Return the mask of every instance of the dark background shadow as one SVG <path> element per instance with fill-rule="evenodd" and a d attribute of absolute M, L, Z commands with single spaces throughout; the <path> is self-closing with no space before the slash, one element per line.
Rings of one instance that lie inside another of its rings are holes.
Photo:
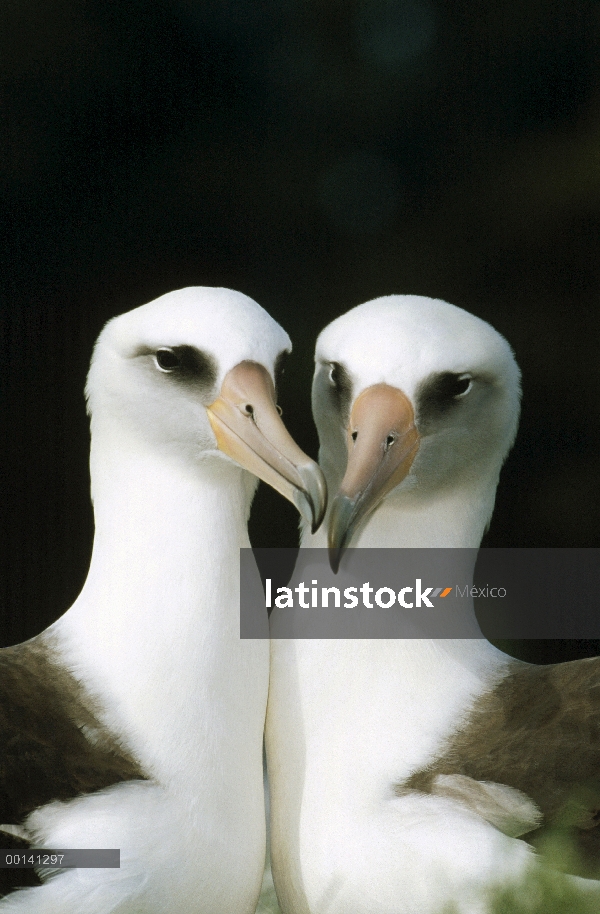
<path fill-rule="evenodd" d="M 0 161 L 2 274 L 0 278 L 1 426 L 1 644 L 33 636 L 71 604 L 84 582 L 92 541 L 87 454 L 89 443 L 82 391 L 93 343 L 106 319 L 173 289 L 192 284 L 227 285 L 253 296 L 287 328 L 295 344 L 281 399 L 287 424 L 305 449 L 317 454 L 308 400 L 316 333 L 331 319 L 361 301 L 397 291 L 441 297 L 478 314 L 508 337 L 524 373 L 524 409 L 519 438 L 502 476 L 489 546 L 598 546 L 599 359 L 600 95 L 598 88 L 599 5 L 577 1 L 549 4 L 528 0 L 310 0 L 130 0 L 9 0 L 0 7 Z M 295 545 L 297 516 L 281 499 L 261 487 L 250 525 L 255 546 Z M 538 660 L 597 651 L 597 643 L 512 646 Z"/>

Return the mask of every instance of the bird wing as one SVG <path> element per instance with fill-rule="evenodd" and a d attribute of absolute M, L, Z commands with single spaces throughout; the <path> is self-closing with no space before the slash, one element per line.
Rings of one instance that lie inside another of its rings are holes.
<path fill-rule="evenodd" d="M 527 798 L 532 805 L 521 807 L 521 830 L 512 834 L 526 834 L 528 817 L 532 831 L 542 822 L 546 827 L 571 831 L 588 873 L 590 866 L 596 874 L 600 865 L 600 657 L 538 667 L 519 663 L 510 664 L 505 675 L 475 701 L 459 727 L 436 758 L 397 787 L 399 796 L 407 790 L 454 797 L 502 829 L 501 810 L 510 795 L 496 790 L 505 786 L 515 791 L 509 806 L 518 827 L 518 805 Z M 542 812 L 535 823 L 535 809 Z"/>
<path fill-rule="evenodd" d="M 43 635 L 27 643 L 0 650 L 0 845 L 2 849 L 25 850 L 31 845 L 19 826 L 33 810 L 55 800 L 66 800 L 107 787 L 121 781 L 146 778 L 141 768 L 99 720 L 90 698 L 75 677 L 53 659 L 48 639 Z M 30 868 L 0 868 L 0 898 L 17 889 L 42 884 L 38 872 Z"/>
<path fill-rule="evenodd" d="M 121 781 L 147 778 L 140 766 L 100 721 L 89 696 L 72 674 L 54 660 L 47 641 L 41 636 L 26 643 L 0 651 L 0 829 L 3 823 L 17 825 L 33 810 L 53 800 L 65 800 L 101 789 Z"/>

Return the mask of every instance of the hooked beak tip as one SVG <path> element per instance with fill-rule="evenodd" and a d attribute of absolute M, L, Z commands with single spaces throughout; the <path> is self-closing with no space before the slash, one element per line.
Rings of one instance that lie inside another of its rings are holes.
<path fill-rule="evenodd" d="M 327 489 L 324 476 L 318 464 L 312 462 L 296 468 L 303 484 L 302 488 L 298 488 L 294 494 L 294 501 L 300 513 L 306 522 L 310 525 L 312 535 L 316 532 L 320 526 L 324 517 L 327 505 Z"/>
<path fill-rule="evenodd" d="M 342 549 L 329 548 L 328 552 L 329 556 L 329 562 L 332 572 L 337 575 L 338 572 L 342 554 Z"/>
<path fill-rule="evenodd" d="M 338 494 L 333 502 L 329 520 L 328 539 L 329 561 L 333 572 L 337 575 L 342 555 L 353 532 L 356 510 L 356 499 L 352 499 L 343 494 Z"/>

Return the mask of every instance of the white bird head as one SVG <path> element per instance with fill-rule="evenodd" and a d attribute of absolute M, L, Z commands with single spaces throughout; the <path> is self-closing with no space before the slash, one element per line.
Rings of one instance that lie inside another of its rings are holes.
<path fill-rule="evenodd" d="M 313 385 L 313 410 L 321 443 L 320 458 L 334 499 L 329 516 L 328 542 L 333 565 L 337 568 L 341 551 L 365 525 L 384 498 L 414 510 L 440 499 L 450 491 L 491 492 L 491 498 L 485 499 L 483 527 L 489 522 L 499 471 L 513 442 L 518 424 L 520 396 L 520 373 L 508 342 L 486 322 L 449 303 L 418 296 L 386 296 L 360 305 L 334 321 L 319 335 L 316 350 L 316 370 Z"/>
<path fill-rule="evenodd" d="M 284 354 L 292 349 L 288 334 L 253 300 L 238 292 L 221 288 L 193 287 L 172 292 L 109 321 L 97 340 L 86 389 L 93 436 L 108 427 L 110 435 L 139 448 L 152 448 L 193 465 L 201 461 L 234 461 L 255 476 L 261 478 L 294 503 L 314 529 L 320 524 L 325 509 L 326 489 L 320 468 L 299 449 L 284 427 L 276 406 L 276 376 Z"/>

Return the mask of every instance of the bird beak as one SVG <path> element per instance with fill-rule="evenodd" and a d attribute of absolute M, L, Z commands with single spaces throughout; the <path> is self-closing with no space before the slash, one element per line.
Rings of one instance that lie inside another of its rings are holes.
<path fill-rule="evenodd" d="M 219 397 L 206 409 L 219 449 L 243 467 L 270 485 L 295 505 L 314 533 L 321 524 L 326 509 L 327 497 L 326 483 L 321 469 L 296 444 L 285 428 L 277 409 L 274 385 L 268 371 L 260 364 L 250 361 L 243 361 L 230 370 L 224 379 Z"/>
<path fill-rule="evenodd" d="M 337 573 L 342 553 L 362 520 L 372 512 L 384 497 L 406 477 L 419 447 L 420 437 L 414 423 L 414 411 L 408 398 L 401 390 L 384 384 L 377 384 L 364 390 L 356 400 L 353 406 L 347 431 L 348 463 L 342 484 L 333 502 L 329 520 L 328 541 L 330 563 L 333 571 Z"/>

